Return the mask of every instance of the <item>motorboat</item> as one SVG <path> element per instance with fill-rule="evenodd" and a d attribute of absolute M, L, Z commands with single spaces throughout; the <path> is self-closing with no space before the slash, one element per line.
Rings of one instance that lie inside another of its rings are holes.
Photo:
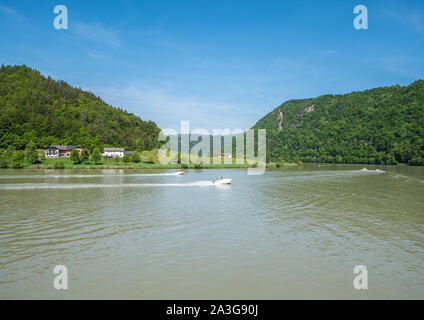
<path fill-rule="evenodd" d="M 226 178 L 218 178 L 213 181 L 213 183 L 216 185 L 230 185 L 232 183 L 232 179 Z"/>
<path fill-rule="evenodd" d="M 172 175 L 180 176 L 185 174 L 185 172 L 183 171 L 177 171 L 172 173 L 174 174 Z"/>
<path fill-rule="evenodd" d="M 368 171 L 368 169 L 366 168 L 362 168 L 361 171 Z"/>

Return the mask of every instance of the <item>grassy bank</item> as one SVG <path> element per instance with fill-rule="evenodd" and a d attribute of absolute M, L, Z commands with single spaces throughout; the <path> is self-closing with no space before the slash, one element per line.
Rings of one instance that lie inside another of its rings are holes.
<path fill-rule="evenodd" d="M 131 157 L 126 155 L 122 158 L 105 159 L 100 157 L 99 153 L 96 159 L 93 155 L 84 159 L 77 154 L 68 158 L 45 158 L 43 152 L 36 153 L 34 148 L 33 153 L 20 151 L 16 151 L 11 155 L 4 152 L 2 157 L 0 157 L 0 167 L 5 168 L 19 168 L 42 169 L 214 169 L 237 168 L 254 168 L 257 164 L 248 164 L 246 158 L 243 164 L 236 163 L 236 158 L 230 159 L 231 163 L 226 163 L 229 159 L 225 159 L 221 157 L 211 157 L 208 159 L 210 163 L 203 163 L 199 165 L 192 164 L 181 164 L 175 161 L 185 159 L 179 154 L 174 158 L 175 162 L 171 164 L 163 164 L 159 163 L 158 150 L 144 151 L 136 155 L 133 153 Z M 266 168 L 285 168 L 301 166 L 301 163 L 268 162 Z"/>
<path fill-rule="evenodd" d="M 187 165 L 175 164 L 142 163 L 128 163 L 118 162 L 114 160 L 103 160 L 97 164 L 91 163 L 85 163 L 75 164 L 69 159 L 59 158 L 61 159 L 48 159 L 38 164 L 32 164 L 28 162 L 23 163 L 23 168 L 44 169 L 218 169 L 241 168 L 253 168 L 255 165 L 243 164 L 238 164 L 234 163 L 230 164 L 202 164 L 198 166 L 191 164 Z M 297 167 L 298 165 L 294 163 L 286 163 L 277 167 L 277 163 L 267 163 L 267 168 L 284 168 Z"/>

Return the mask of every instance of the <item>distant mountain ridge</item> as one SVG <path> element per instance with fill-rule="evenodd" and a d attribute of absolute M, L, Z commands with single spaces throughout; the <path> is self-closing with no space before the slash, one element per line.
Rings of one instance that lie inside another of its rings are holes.
<path fill-rule="evenodd" d="M 137 149 L 150 150 L 158 145 L 157 138 L 160 130 L 153 121 L 144 121 L 137 116 L 121 109 L 112 107 L 91 93 L 73 87 L 63 81 L 58 81 L 42 76 L 39 71 L 30 68 L 26 66 L 6 66 L 2 65 L 0 69 L 0 149 L 12 146 L 18 149 L 23 149 L 32 140 L 40 149 L 52 144 L 63 145 L 81 145 L 88 149 L 101 148 L 105 146 L 116 147 L 122 147 L 129 150 Z"/>
<path fill-rule="evenodd" d="M 424 165 L 424 80 L 418 80 L 408 86 L 398 86 L 384 87 L 341 95 L 325 95 L 317 98 L 287 101 L 269 113 L 255 124 L 253 128 L 258 129 L 267 129 L 267 146 L 269 159 L 300 160 L 306 162 L 393 164 L 400 162 L 415 165 Z"/>

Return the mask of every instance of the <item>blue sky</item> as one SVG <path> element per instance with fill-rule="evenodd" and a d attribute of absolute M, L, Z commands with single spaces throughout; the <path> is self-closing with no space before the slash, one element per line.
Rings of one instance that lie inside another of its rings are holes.
<path fill-rule="evenodd" d="M 190 128 L 214 128 L 247 129 L 263 116 L 288 99 L 315 97 L 324 94 L 335 94 L 397 84 L 405 85 L 424 77 L 424 1 L 349 1 L 303 1 L 205 0 L 157 1 L 95 1 L 0 0 L 0 64 L 25 64 L 55 78 L 92 92 L 114 106 L 123 108 L 138 115 L 143 119 L 151 119 L 161 127 L 179 129 L 180 120 L 190 120 Z M 353 8 L 359 4 L 367 5 L 369 18 L 369 29 L 357 31 L 353 26 Z M 56 30 L 53 26 L 53 7 L 61 4 L 68 8 L 69 30 Z"/>

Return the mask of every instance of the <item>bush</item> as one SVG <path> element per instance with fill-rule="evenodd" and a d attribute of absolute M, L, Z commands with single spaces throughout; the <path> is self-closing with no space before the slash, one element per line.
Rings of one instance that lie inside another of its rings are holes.
<path fill-rule="evenodd" d="M 123 158 L 122 157 L 123 162 L 127 164 L 128 163 L 132 160 L 130 158 L 126 153 Z"/>
<path fill-rule="evenodd" d="M 65 167 L 65 165 L 63 161 L 61 159 L 60 161 L 56 161 L 54 165 L 54 168 L 57 169 L 64 169 Z"/>
<path fill-rule="evenodd" d="M 11 167 L 14 168 L 22 168 L 24 164 L 25 159 L 25 155 L 24 151 L 20 150 L 17 150 L 12 156 L 10 161 L 11 163 Z"/>
<path fill-rule="evenodd" d="M 159 163 L 158 156 L 152 153 L 153 152 L 148 152 L 148 153 L 146 157 L 143 161 L 144 163 L 153 164 Z"/>
<path fill-rule="evenodd" d="M 41 163 L 45 161 L 46 160 L 45 153 L 43 152 L 38 155 L 39 163 Z"/>
<path fill-rule="evenodd" d="M 80 159 L 79 152 L 77 148 L 73 148 L 71 151 L 71 153 L 70 157 L 71 161 L 75 164 L 77 164 L 81 162 Z"/>
<path fill-rule="evenodd" d="M 420 166 L 424 166 L 424 158 L 418 157 L 414 157 L 416 158 L 413 158 L 410 162 L 411 165 Z"/>
<path fill-rule="evenodd" d="M 101 159 L 101 155 L 99 150 L 96 147 L 93 152 L 91 156 L 92 160 L 95 163 L 93 164 L 97 164 L 100 163 Z"/>
<path fill-rule="evenodd" d="M 88 150 L 87 149 L 83 149 L 82 154 L 81 152 L 80 162 L 85 163 L 83 164 L 88 164 L 90 160 L 90 155 Z"/>
<path fill-rule="evenodd" d="M 139 152 L 135 151 L 134 151 L 131 158 L 131 161 L 135 163 L 139 163 L 141 161 L 140 154 Z"/>
<path fill-rule="evenodd" d="M 25 151 L 25 157 L 27 161 L 33 164 L 38 163 L 38 155 L 36 145 L 33 141 L 30 141 L 27 145 Z"/>
<path fill-rule="evenodd" d="M 7 159 L 5 155 L 3 154 L 1 154 L 0 157 L 0 168 L 7 168 L 9 164 Z"/>
<path fill-rule="evenodd" d="M 15 147 L 11 146 L 9 146 L 4 153 L 4 157 L 5 156 L 7 160 L 11 160 L 11 159 L 13 155 L 16 151 Z"/>

